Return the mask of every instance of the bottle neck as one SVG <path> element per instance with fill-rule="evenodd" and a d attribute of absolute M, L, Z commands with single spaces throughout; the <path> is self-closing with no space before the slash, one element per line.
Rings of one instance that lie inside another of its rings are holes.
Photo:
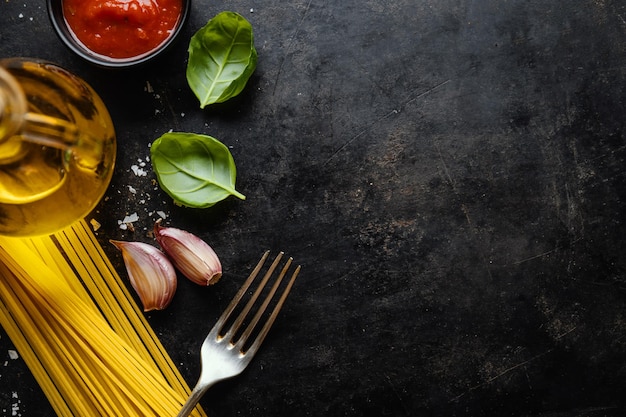
<path fill-rule="evenodd" d="M 96 169 L 101 159 L 103 150 L 101 142 L 96 140 L 85 132 L 80 132 L 73 123 L 42 114 L 29 112 L 26 98 L 18 82 L 10 73 L 0 66 L 0 165 L 15 162 L 23 155 L 23 142 L 32 143 L 62 150 L 73 154 L 77 159 L 77 164 L 87 169 Z"/>
<path fill-rule="evenodd" d="M 13 76 L 7 71 L 0 66 L 0 145 L 19 132 L 23 121 L 23 117 L 27 110 L 26 100 L 22 91 L 19 85 Z"/>

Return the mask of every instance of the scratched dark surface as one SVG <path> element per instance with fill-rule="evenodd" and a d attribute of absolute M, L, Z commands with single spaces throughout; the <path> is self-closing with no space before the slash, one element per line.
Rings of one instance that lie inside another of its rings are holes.
<path fill-rule="evenodd" d="M 201 401 L 210 416 L 615 416 L 626 412 L 626 269 L 624 236 L 626 225 L 625 126 L 626 100 L 626 4 L 619 0 L 546 0 L 474 1 L 452 0 L 207 2 L 195 0 L 187 30 L 165 59 L 136 71 L 104 71 L 82 62 L 63 47 L 51 29 L 43 0 L 2 0 L 0 4 L 0 56 L 32 56 L 54 61 L 84 78 L 103 96 L 116 126 L 119 148 L 115 177 L 104 201 L 91 217 L 102 223 L 98 236 L 123 274 L 119 256 L 107 243 L 108 239 L 144 240 L 159 210 L 169 215 L 164 223 L 193 231 L 212 244 L 224 263 L 225 277 L 216 288 L 203 289 L 182 281 L 171 307 L 148 318 L 190 385 L 199 372 L 199 349 L 202 339 L 263 249 L 284 249 L 303 265 L 303 273 L 263 348 L 244 375 L 215 387 Z M 244 202 L 231 198 L 208 210 L 180 209 L 155 187 L 149 164 L 146 176 L 136 176 L 132 167 L 146 161 L 149 143 L 169 129 L 211 134 L 229 146 L 238 166 L 237 188 L 248 197 Z M 259 57 L 257 70 L 243 94 L 227 104 L 201 111 L 185 80 L 186 48 L 191 34 L 222 9 L 240 12 L 253 24 Z M 0 416 L 52 416 L 51 408 L 21 359 L 10 359 L 11 342 L 2 331 L 0 335 Z M 135 232 L 120 229 L 117 221 L 136 212 Z"/>

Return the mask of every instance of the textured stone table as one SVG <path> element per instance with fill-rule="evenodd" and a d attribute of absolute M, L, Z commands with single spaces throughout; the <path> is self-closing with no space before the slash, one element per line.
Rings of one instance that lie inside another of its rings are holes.
<path fill-rule="evenodd" d="M 182 281 L 172 306 L 147 316 L 190 385 L 198 376 L 200 342 L 255 261 L 265 249 L 285 250 L 303 265 L 303 273 L 261 352 L 242 376 L 217 386 L 201 401 L 210 416 L 624 416 L 626 386 L 626 169 L 626 3 L 617 0 L 525 1 L 271 1 L 194 2 L 186 33 L 163 60 L 136 71 L 106 71 L 87 65 L 64 48 L 51 29 L 43 0 L 3 0 L 0 4 L 0 56 L 30 56 L 54 61 L 86 79 L 103 96 L 116 126 L 119 144 L 117 170 L 106 197 L 91 217 L 103 224 L 97 235 L 122 273 L 121 259 L 107 239 L 150 240 L 147 233 L 160 210 L 167 215 L 166 224 L 193 230 L 216 248 L 226 272 L 218 287 L 204 289 Z M 208 210 L 178 208 L 152 182 L 154 176 L 147 161 L 151 141 L 169 130 L 203 133 L 217 137 L 230 148 L 238 167 L 237 187 L 248 199 L 229 199 Z M 201 110 L 184 77 L 189 37 L 221 10 L 238 11 L 254 26 L 260 64 L 243 94 L 227 104 Z M 0 415 L 52 416 L 51 408 L 21 359 L 9 356 L 13 346 L 2 330 L 0 334 Z M 135 232 L 120 229 L 118 222 L 136 212 Z"/>

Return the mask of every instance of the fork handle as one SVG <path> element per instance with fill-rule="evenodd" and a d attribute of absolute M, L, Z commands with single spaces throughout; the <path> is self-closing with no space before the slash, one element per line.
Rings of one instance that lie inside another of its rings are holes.
<path fill-rule="evenodd" d="M 213 384 L 197 384 L 193 389 L 189 397 L 176 417 L 187 417 L 190 415 L 201 398 L 206 392 Z"/>

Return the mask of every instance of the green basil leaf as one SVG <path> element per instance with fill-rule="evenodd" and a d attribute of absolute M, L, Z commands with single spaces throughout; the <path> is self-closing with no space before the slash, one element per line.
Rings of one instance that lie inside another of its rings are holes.
<path fill-rule="evenodd" d="M 245 200 L 245 196 L 235 190 L 236 168 L 233 157 L 225 145 L 216 139 L 210 136 L 189 133 L 169 132 L 154 141 L 150 149 L 152 165 L 161 188 L 180 205 L 196 208 L 204 208 L 209 207 L 231 195 Z"/>
<path fill-rule="evenodd" d="M 199 100 L 201 109 L 210 104 L 223 102 L 239 94 L 256 68 L 257 54 L 254 44 L 252 26 L 244 17 L 234 12 L 225 11 L 218 14 L 192 36 L 188 49 L 189 55 L 186 73 L 188 84 Z"/>

